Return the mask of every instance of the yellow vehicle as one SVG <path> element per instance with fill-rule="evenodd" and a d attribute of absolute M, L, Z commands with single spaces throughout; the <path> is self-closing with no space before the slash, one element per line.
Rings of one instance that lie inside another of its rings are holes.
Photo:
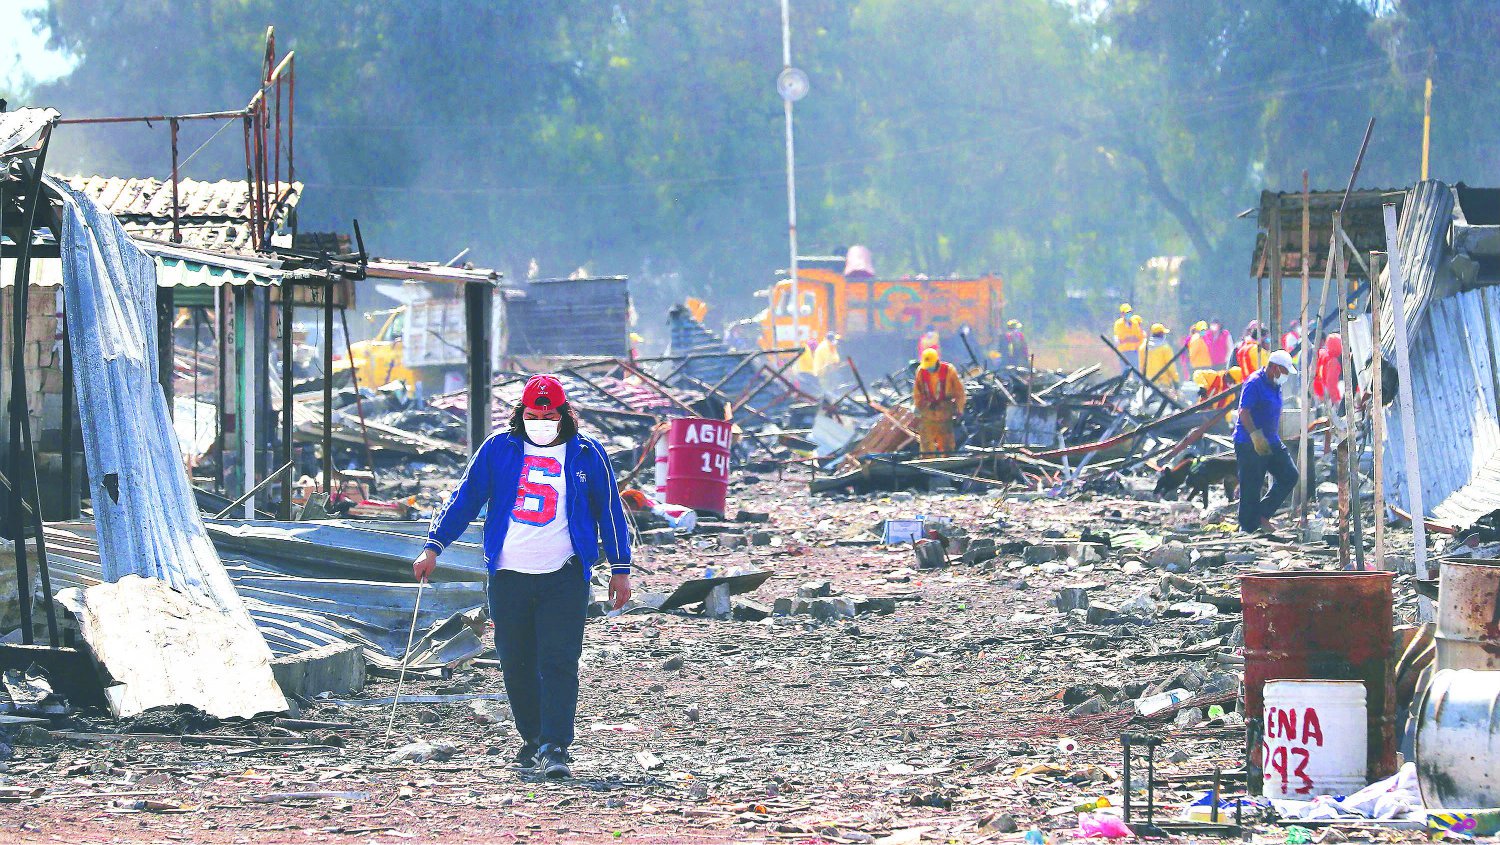
<path fill-rule="evenodd" d="M 367 320 L 385 316 L 385 322 L 372 338 L 351 344 L 354 371 L 359 387 L 377 388 L 394 381 L 403 381 L 410 387 L 416 387 L 418 374 L 404 364 L 404 332 L 408 307 L 401 306 L 393 309 L 366 314 Z M 341 352 L 336 352 L 333 369 L 337 375 L 351 368 L 348 356 Z"/>
<path fill-rule="evenodd" d="M 993 275 L 967 279 L 915 279 L 879 280 L 871 273 L 836 270 L 819 261 L 823 266 L 798 267 L 798 313 L 793 316 L 791 280 L 779 280 L 771 292 L 771 305 L 754 319 L 759 325 L 759 344 L 763 349 L 780 348 L 822 339 L 830 330 L 842 336 L 842 346 L 856 357 L 885 368 L 915 357 L 918 338 L 932 326 L 938 333 L 942 354 L 949 360 L 965 361 L 968 356 L 956 334 L 963 327 L 970 329 L 969 342 L 978 356 L 998 342 L 1004 331 L 1003 280 Z"/>

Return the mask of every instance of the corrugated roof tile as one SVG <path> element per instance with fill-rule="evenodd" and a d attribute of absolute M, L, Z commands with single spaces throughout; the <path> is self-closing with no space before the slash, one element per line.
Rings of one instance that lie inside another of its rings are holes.
<path fill-rule="evenodd" d="M 244 252 L 251 251 L 251 208 L 249 187 L 245 181 L 226 180 L 210 181 L 183 179 L 178 182 L 179 225 L 185 244 L 211 249 Z M 88 195 L 118 219 L 129 234 L 161 240 L 169 240 L 172 229 L 172 184 L 168 179 L 109 177 L 94 175 L 76 175 L 66 179 L 72 187 Z M 276 186 L 276 195 L 286 197 L 276 219 L 278 227 L 284 225 L 300 198 L 303 183 L 281 183 Z"/>

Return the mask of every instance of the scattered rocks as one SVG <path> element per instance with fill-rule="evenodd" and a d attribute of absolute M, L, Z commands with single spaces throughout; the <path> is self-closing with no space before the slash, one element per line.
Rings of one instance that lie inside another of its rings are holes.
<path fill-rule="evenodd" d="M 1119 618 L 1121 613 L 1120 608 L 1103 602 L 1096 602 L 1089 605 L 1087 609 L 1087 620 L 1088 624 L 1098 625 L 1105 624 L 1115 621 Z"/>
<path fill-rule="evenodd" d="M 1179 541 L 1169 541 L 1158 546 L 1150 552 L 1147 558 L 1147 564 L 1153 568 L 1171 571 L 1186 571 L 1191 568 L 1191 554 L 1185 545 Z"/>
<path fill-rule="evenodd" d="M 1037 565 L 1057 560 L 1059 556 L 1057 547 L 1053 545 L 1029 545 L 1022 551 L 1022 559 L 1026 564 Z"/>
<path fill-rule="evenodd" d="M 812 599 L 829 596 L 833 594 L 832 582 L 825 580 L 807 581 L 797 587 L 797 599 Z"/>
<path fill-rule="evenodd" d="M 1091 606 L 1087 587 L 1066 587 L 1060 589 L 1056 601 L 1056 606 L 1060 611 L 1065 612 L 1081 609 L 1086 610 Z"/>

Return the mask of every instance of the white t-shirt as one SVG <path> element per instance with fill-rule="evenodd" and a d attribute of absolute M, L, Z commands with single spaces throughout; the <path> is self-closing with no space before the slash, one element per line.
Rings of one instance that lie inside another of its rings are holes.
<path fill-rule="evenodd" d="M 569 533 L 566 507 L 565 444 L 542 448 L 526 441 L 517 495 L 498 565 L 500 569 L 532 574 L 548 573 L 560 569 L 574 553 Z"/>

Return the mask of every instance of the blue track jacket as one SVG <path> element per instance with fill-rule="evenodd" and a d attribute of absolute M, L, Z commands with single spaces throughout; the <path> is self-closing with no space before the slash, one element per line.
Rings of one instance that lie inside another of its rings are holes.
<path fill-rule="evenodd" d="M 488 505 L 483 529 L 483 551 L 489 572 L 496 572 L 517 496 L 524 446 L 522 440 L 504 430 L 487 438 L 471 461 L 459 485 L 445 505 L 434 514 L 425 547 L 437 553 L 459 538 L 483 507 Z M 629 527 L 617 488 L 613 469 L 601 444 L 590 438 L 577 434 L 566 443 L 564 464 L 568 526 L 573 548 L 583 564 L 582 570 L 587 580 L 599 558 L 600 539 L 613 574 L 629 574 L 631 558 Z"/>

